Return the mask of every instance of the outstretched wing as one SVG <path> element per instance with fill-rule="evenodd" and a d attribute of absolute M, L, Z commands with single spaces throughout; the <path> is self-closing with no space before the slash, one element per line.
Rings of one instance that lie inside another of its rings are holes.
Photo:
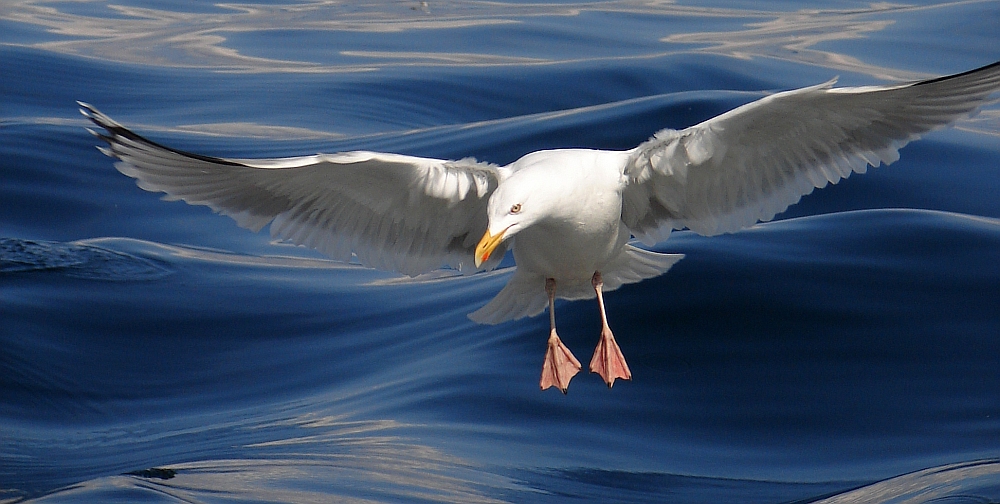
<path fill-rule="evenodd" d="M 179 199 L 188 203 L 207 206 L 236 220 L 239 225 L 257 232 L 270 222 L 271 235 L 316 249 L 334 259 L 349 261 L 353 253 L 363 265 L 415 275 L 447 265 L 466 272 L 474 272 L 474 249 L 487 227 L 486 202 L 498 183 L 497 167 L 470 159 L 451 161 L 360 151 L 276 159 L 228 159 L 202 156 L 168 148 L 135 134 L 87 104 L 79 103 L 83 114 L 106 131 L 95 134 L 109 144 L 100 151 L 119 160 L 115 165 L 121 173 L 134 178 L 144 190 L 167 193 L 167 199 Z M 503 255 L 501 250 L 486 267 L 494 267 Z"/>
<path fill-rule="evenodd" d="M 815 86 L 774 94 L 683 130 L 663 130 L 633 150 L 625 171 L 629 181 L 624 193 L 623 220 L 636 236 L 649 243 L 665 238 L 671 229 L 687 228 L 704 235 L 732 232 L 770 218 L 812 191 L 873 166 L 897 161 L 899 149 L 922 134 L 970 114 L 1000 87 L 1000 62 L 966 73 L 902 85 L 841 88 L 833 88 L 834 80 Z"/>

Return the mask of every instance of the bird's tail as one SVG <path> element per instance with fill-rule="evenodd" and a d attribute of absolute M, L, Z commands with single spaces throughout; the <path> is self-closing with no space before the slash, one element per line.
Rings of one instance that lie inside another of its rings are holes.
<path fill-rule="evenodd" d="M 469 318 L 475 322 L 483 324 L 494 324 L 540 314 L 547 306 L 547 297 L 544 290 L 545 277 L 516 270 L 504 288 L 488 303 L 478 310 L 469 314 Z M 601 270 L 604 283 L 604 291 L 611 291 L 623 285 L 658 276 L 666 272 L 678 261 L 683 258 L 684 254 L 665 254 L 649 251 L 626 244 L 624 250 L 616 259 Z M 558 298 L 571 300 L 592 298 L 596 296 L 588 276 L 577 283 L 562 281 L 556 285 L 556 294 Z"/>
<path fill-rule="evenodd" d="M 500 292 L 486 305 L 468 315 L 471 320 L 480 324 L 495 324 L 541 313 L 547 307 L 547 296 L 544 289 L 544 277 L 529 273 L 525 273 L 518 268 Z"/>
<path fill-rule="evenodd" d="M 604 292 L 616 289 L 623 285 L 637 282 L 664 274 L 676 263 L 683 258 L 685 254 L 666 254 L 650 251 L 626 244 L 624 250 L 613 262 L 606 266 L 601 271 L 604 283 Z M 595 293 L 591 290 L 589 297 L 596 297 Z"/>

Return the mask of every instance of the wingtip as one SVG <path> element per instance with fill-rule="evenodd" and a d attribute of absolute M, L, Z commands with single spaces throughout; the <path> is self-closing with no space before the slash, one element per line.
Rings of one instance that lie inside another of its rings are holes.
<path fill-rule="evenodd" d="M 83 101 L 77 100 L 76 102 L 79 107 L 79 110 L 82 115 L 88 118 L 92 119 L 93 117 L 94 110 L 93 106 Z"/>
<path fill-rule="evenodd" d="M 89 103 L 77 100 L 76 102 L 80 108 L 79 110 L 82 115 L 90 120 L 98 126 L 107 130 L 121 127 L 117 122 L 101 112 Z"/>

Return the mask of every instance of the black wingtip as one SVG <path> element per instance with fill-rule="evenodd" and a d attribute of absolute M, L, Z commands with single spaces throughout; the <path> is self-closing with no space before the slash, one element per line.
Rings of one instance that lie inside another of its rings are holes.
<path fill-rule="evenodd" d="M 94 115 L 96 111 L 93 106 L 88 103 L 81 101 L 77 100 L 76 102 L 79 107 L 80 113 L 85 117 L 92 120 L 94 119 Z"/>
<path fill-rule="evenodd" d="M 101 148 L 101 152 L 112 157 L 121 157 L 114 154 L 114 148 L 122 138 L 154 148 L 175 153 L 179 155 L 217 164 L 236 166 L 244 166 L 239 163 L 220 158 L 205 156 L 171 148 L 148 139 L 131 131 L 115 121 L 88 103 L 79 100 L 75 102 L 80 106 L 80 113 L 92 121 L 96 125 L 107 132 L 107 134 L 87 128 L 91 133 L 111 146 L 111 152 Z"/>
<path fill-rule="evenodd" d="M 95 124 L 106 130 L 111 131 L 118 129 L 124 129 L 120 124 L 101 112 L 92 105 L 88 103 L 79 100 L 75 102 L 80 106 L 80 113 L 85 117 L 89 119 Z"/>
<path fill-rule="evenodd" d="M 964 77 L 972 74 L 983 73 L 988 73 L 1000 70 L 1000 61 L 998 61 L 975 69 L 955 74 L 925 80 L 914 83 L 915 86 L 919 86 L 926 85 L 949 80 Z"/>

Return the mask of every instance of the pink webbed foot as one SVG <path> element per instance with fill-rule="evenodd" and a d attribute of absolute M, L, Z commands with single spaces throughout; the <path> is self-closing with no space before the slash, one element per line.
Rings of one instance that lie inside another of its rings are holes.
<path fill-rule="evenodd" d="M 599 374 L 610 389 L 613 385 L 615 379 L 631 380 L 631 374 L 624 357 L 610 329 L 606 325 L 602 331 L 602 335 L 596 348 L 590 364 L 590 368 L 591 372 Z"/>
<path fill-rule="evenodd" d="M 598 301 L 602 324 L 602 333 L 590 364 L 591 372 L 599 374 L 610 389 L 616 379 L 631 380 L 631 374 L 620 349 L 608 324 L 603 295 L 603 280 L 599 271 L 594 273 L 592 280 L 592 284 L 595 290 Z"/>
<path fill-rule="evenodd" d="M 566 395 L 570 380 L 581 370 L 581 364 L 561 341 L 553 328 L 548 341 L 548 347 L 543 365 L 540 382 L 540 386 L 542 390 L 555 386 Z"/>

